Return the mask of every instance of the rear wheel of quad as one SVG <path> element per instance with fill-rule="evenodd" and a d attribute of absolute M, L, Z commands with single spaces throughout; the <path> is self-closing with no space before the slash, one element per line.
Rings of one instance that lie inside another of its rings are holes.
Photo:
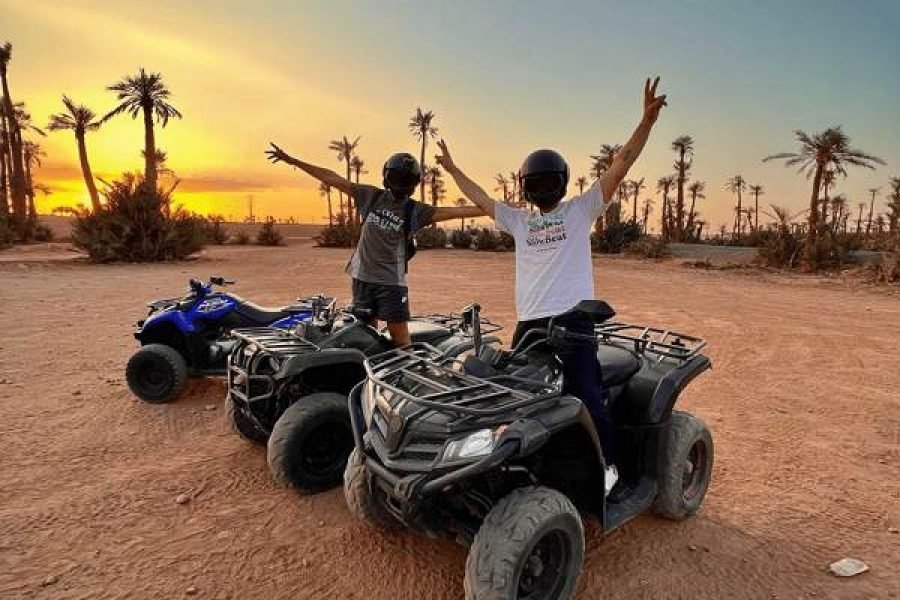
<path fill-rule="evenodd" d="M 694 415 L 675 411 L 672 415 L 668 428 L 667 438 L 661 454 L 659 472 L 659 491 L 655 506 L 656 513 L 673 520 L 681 520 L 696 513 L 704 498 L 710 482 L 714 458 L 714 447 L 711 434 L 704 422 Z"/>
<path fill-rule="evenodd" d="M 178 351 L 171 347 L 163 344 L 149 344 L 142 347 L 130 357 L 126 367 L 126 380 L 130 390 L 141 400 L 152 403 L 167 403 L 175 399 L 182 392 L 187 380 L 187 366 L 184 358 Z"/>
<path fill-rule="evenodd" d="M 466 600 L 512 600 L 522 598 L 536 600 L 566 599 L 572 596 L 582 566 L 584 553 L 584 532 L 580 514 L 565 495 L 546 487 L 526 487 L 515 490 L 498 502 L 488 514 L 476 536 L 467 557 L 464 585 Z"/>
<path fill-rule="evenodd" d="M 267 432 L 257 426 L 251 419 L 247 417 L 243 411 L 237 408 L 230 394 L 228 394 L 225 401 L 226 415 L 234 431 L 240 435 L 243 439 L 259 444 L 266 444 L 268 440 L 269 436 Z"/>
<path fill-rule="evenodd" d="M 293 487 L 302 493 L 313 493 L 326 490 L 340 485 L 347 460 L 354 443 L 346 397 L 335 393 L 316 393 L 300 398 L 285 411 L 276 423 L 268 440 L 267 459 L 272 474 L 278 482 Z"/>
<path fill-rule="evenodd" d="M 368 480 L 367 472 L 361 454 L 355 447 L 349 456 L 344 473 L 344 492 L 347 505 L 351 513 L 356 517 L 379 529 L 388 531 L 399 529 L 399 523 L 378 501 L 374 496 Z"/>

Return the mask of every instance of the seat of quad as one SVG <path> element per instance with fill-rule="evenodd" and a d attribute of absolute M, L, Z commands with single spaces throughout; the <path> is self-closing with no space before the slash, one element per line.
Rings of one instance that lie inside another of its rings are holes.
<path fill-rule="evenodd" d="M 442 341 L 448 338 L 452 335 L 452 331 L 443 326 L 425 321 L 414 321 L 408 322 L 410 337 L 412 343 L 428 343 L 433 345 Z"/>
<path fill-rule="evenodd" d="M 597 357 L 601 367 L 603 385 L 608 388 L 620 385 L 624 383 L 640 370 L 642 363 L 640 358 L 633 351 L 614 345 L 602 343 L 598 345 Z"/>
<path fill-rule="evenodd" d="M 235 310 L 240 316 L 249 321 L 259 325 L 267 325 L 273 322 L 291 315 L 287 307 L 272 308 L 274 307 L 263 307 L 247 301 L 240 302 Z"/>

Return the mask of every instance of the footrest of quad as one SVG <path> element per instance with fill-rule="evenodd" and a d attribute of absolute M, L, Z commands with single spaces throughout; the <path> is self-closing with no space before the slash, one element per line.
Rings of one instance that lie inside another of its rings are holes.
<path fill-rule="evenodd" d="M 605 517 L 604 530 L 609 531 L 618 527 L 644 512 L 653 504 L 657 495 L 657 483 L 649 477 L 642 477 L 632 492 L 618 503 L 608 502 Z"/>

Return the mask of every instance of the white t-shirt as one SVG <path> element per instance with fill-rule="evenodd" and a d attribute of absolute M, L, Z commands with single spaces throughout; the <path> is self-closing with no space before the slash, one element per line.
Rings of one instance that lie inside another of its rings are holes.
<path fill-rule="evenodd" d="M 518 320 L 523 321 L 557 315 L 571 309 L 581 300 L 594 299 L 594 293 L 590 236 L 595 220 L 602 215 L 606 207 L 599 182 L 595 182 L 586 192 L 567 201 L 563 201 L 551 212 L 543 214 L 513 207 L 497 202 L 495 206 L 495 220 L 497 227 L 515 238 L 516 271 L 516 301 Z"/>

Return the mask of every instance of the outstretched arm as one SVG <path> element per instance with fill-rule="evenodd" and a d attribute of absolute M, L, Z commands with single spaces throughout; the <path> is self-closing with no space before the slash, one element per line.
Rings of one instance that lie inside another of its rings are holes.
<path fill-rule="evenodd" d="M 610 167 L 600 179 L 600 183 L 604 198 L 609 202 L 613 201 L 617 189 L 640 154 L 648 139 L 650 132 L 658 117 L 662 107 L 666 105 L 666 95 L 656 96 L 656 91 L 659 81 L 659 76 L 651 83 L 649 78 L 645 81 L 643 118 L 628 141 L 616 154 Z"/>
<path fill-rule="evenodd" d="M 462 218 L 466 216 L 480 216 L 485 215 L 495 218 L 495 202 L 478 184 L 473 181 L 456 166 L 443 139 L 437 142 L 442 154 L 436 155 L 436 160 L 453 178 L 462 193 L 481 210 L 476 214 L 457 215 L 449 218 Z M 473 210 L 466 208 L 459 208 L 458 210 Z M 435 219 L 437 220 L 437 213 Z"/>
<path fill-rule="evenodd" d="M 480 217 L 486 214 L 479 206 L 465 207 L 441 207 L 436 209 L 432 218 L 433 223 L 450 220 L 472 218 Z"/>
<path fill-rule="evenodd" d="M 318 180 L 349 195 L 353 194 L 353 184 L 348 180 L 331 170 L 304 162 L 289 155 L 274 143 L 270 143 L 271 149 L 266 151 L 269 160 L 273 163 L 283 162 L 298 168 L 302 170 Z"/>

